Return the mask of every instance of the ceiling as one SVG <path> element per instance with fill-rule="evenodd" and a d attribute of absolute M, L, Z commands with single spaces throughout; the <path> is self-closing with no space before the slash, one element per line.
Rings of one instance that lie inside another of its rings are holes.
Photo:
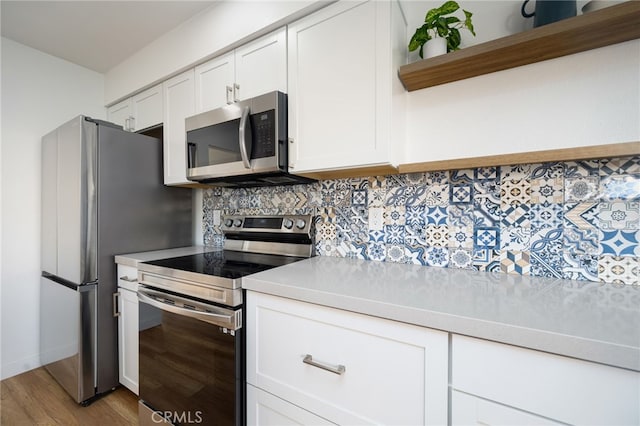
<path fill-rule="evenodd" d="M 216 1 L 159 1 L 155 0 L 135 1 L 102 0 L 68 1 L 36 1 L 24 0 L 14 1 L 0 0 L 0 31 L 2 36 L 15 41 L 98 72 L 104 73 L 159 37 L 205 9 L 213 6 Z"/>

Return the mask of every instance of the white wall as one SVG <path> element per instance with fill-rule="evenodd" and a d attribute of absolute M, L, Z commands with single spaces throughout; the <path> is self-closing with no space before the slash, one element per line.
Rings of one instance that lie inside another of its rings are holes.
<path fill-rule="evenodd" d="M 190 20 L 156 40 L 105 74 L 105 104 L 109 105 L 135 92 L 164 80 L 171 76 L 207 59 L 218 55 L 249 40 L 279 27 L 324 5 L 328 1 L 306 0 L 286 0 L 284 1 L 234 1 L 221 3 L 197 15 Z"/>
<path fill-rule="evenodd" d="M 40 142 L 42 136 L 64 122 L 80 114 L 88 115 L 97 118 L 105 118 L 106 113 L 103 104 L 103 75 L 3 38 L 1 42 L 1 120 L 2 124 L 1 137 L 2 156 L 1 169 L 2 206 L 1 297 L 1 378 L 3 379 L 39 366 L 39 286 L 40 264 Z"/>

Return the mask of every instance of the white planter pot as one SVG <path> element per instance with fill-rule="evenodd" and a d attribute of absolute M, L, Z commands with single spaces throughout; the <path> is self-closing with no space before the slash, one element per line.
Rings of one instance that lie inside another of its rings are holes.
<path fill-rule="evenodd" d="M 440 37 L 436 37 L 424 43 L 423 50 L 423 59 L 429 58 L 447 53 L 447 42 L 445 38 Z"/>

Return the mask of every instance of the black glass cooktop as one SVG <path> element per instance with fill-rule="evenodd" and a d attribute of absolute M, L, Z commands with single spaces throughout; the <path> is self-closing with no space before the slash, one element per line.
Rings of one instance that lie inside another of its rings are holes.
<path fill-rule="evenodd" d="M 305 259 L 301 257 L 295 257 L 275 255 L 250 253 L 226 250 L 224 251 L 209 252 L 177 257 L 144 262 L 151 265 L 202 274 L 210 275 L 232 279 L 242 278 L 241 277 Z"/>

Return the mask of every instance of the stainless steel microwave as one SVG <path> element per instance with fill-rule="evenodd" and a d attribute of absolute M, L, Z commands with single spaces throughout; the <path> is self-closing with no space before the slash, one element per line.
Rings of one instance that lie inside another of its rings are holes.
<path fill-rule="evenodd" d="M 192 181 L 220 186 L 254 186 L 283 185 L 313 181 L 310 179 L 288 174 L 287 111 L 287 95 L 281 92 L 275 91 L 257 97 L 227 105 L 223 107 L 186 118 L 187 168 L 187 178 Z"/>

